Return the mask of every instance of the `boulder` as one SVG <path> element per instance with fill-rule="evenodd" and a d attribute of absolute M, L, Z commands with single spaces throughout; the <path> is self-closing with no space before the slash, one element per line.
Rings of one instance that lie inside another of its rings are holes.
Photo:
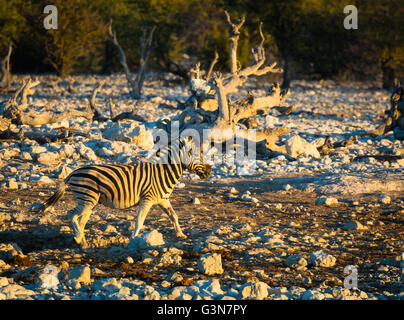
<path fill-rule="evenodd" d="M 335 257 L 329 254 L 325 253 L 320 250 L 321 251 L 312 252 L 310 255 L 309 262 L 311 265 L 325 267 L 332 267 L 335 265 L 336 259 Z"/>
<path fill-rule="evenodd" d="M 69 274 L 67 280 L 67 284 L 72 287 L 76 289 L 79 289 L 81 284 L 90 284 L 91 280 L 91 272 L 90 267 L 86 265 L 87 266 L 79 266 L 72 269 Z"/>
<path fill-rule="evenodd" d="M 256 300 L 261 300 L 267 297 L 268 295 L 268 291 L 269 287 L 266 283 L 262 282 L 248 282 L 240 288 L 239 295 L 241 299 Z"/>
<path fill-rule="evenodd" d="M 147 150 L 149 150 L 154 146 L 152 132 L 146 129 L 144 125 L 140 125 L 132 120 L 127 122 L 121 122 L 113 124 L 112 126 L 103 133 L 103 138 L 110 140 L 116 140 L 121 141 L 132 144 Z"/>
<path fill-rule="evenodd" d="M 208 253 L 201 256 L 198 262 L 198 267 L 201 272 L 207 275 L 209 275 L 222 274 L 223 272 L 222 264 L 221 255 L 216 253 L 210 254 L 212 253 Z"/>
<path fill-rule="evenodd" d="M 128 247 L 129 250 L 134 251 L 145 250 L 164 245 L 165 243 L 163 239 L 163 235 L 159 232 L 157 230 L 153 230 L 148 232 L 139 237 L 136 237 L 130 240 Z"/>

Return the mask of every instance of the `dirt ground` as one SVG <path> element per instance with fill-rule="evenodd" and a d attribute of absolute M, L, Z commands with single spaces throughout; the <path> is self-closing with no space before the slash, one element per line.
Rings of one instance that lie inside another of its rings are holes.
<path fill-rule="evenodd" d="M 84 251 L 74 246 L 71 227 L 65 213 L 75 205 L 71 193 L 67 192 L 64 199 L 57 204 L 54 211 L 40 216 L 30 213 L 28 209 L 32 203 L 45 200 L 56 188 L 31 185 L 32 189 L 13 191 L 1 189 L 0 200 L 3 220 L 0 225 L 0 243 L 16 242 L 27 258 L 7 262 L 14 267 L 1 273 L 0 276 L 13 277 L 18 271 L 33 265 L 61 265 L 66 262 L 71 266 L 88 264 L 92 269 L 91 276 L 95 279 L 111 277 L 143 280 L 152 285 L 158 285 L 170 274 L 177 271 L 183 275 L 180 285 L 191 285 L 200 279 L 219 278 L 222 284 L 243 283 L 250 280 L 264 281 L 272 287 L 285 287 L 298 286 L 304 288 L 342 286 L 345 266 L 352 265 L 358 266 L 358 287 L 368 293 L 400 292 L 402 286 L 394 274 L 381 279 L 377 261 L 394 257 L 402 252 L 404 245 L 404 194 L 391 194 L 392 204 L 379 204 L 377 194 L 360 194 L 349 197 L 333 195 L 340 200 L 336 206 L 316 205 L 318 194 L 293 188 L 287 191 L 282 189 L 283 181 L 261 177 L 241 178 L 237 177 L 210 181 L 181 180 L 186 184 L 186 188 L 176 188 L 170 199 L 179 217 L 179 222 L 188 239 L 178 240 L 169 221 L 158 207 L 153 207 L 146 219 L 143 231 L 156 229 L 163 234 L 166 243 L 183 251 L 181 264 L 167 264 L 158 263 L 163 252 L 150 249 L 147 260 L 142 254 L 132 254 L 133 263 L 128 263 L 123 257 L 119 248 L 126 248 L 136 217 L 136 210 L 115 210 L 97 205 L 86 227 L 86 237 L 90 247 Z M 321 250 L 336 257 L 336 265 L 331 268 L 317 268 L 311 267 L 296 269 L 285 266 L 285 257 L 298 253 L 308 260 L 310 253 Z M 203 252 L 221 252 L 224 271 L 223 275 L 207 276 L 198 271 L 197 262 Z M 259 200 L 258 204 L 240 199 L 237 195 L 231 197 L 229 191 L 231 187 L 237 188 L 239 195 L 248 190 Z M 265 232 L 278 234 L 282 245 L 268 245 L 257 238 Z M 364 230 L 343 230 L 343 225 L 350 220 L 358 221 L 364 226 Z M 33 279 L 20 278 L 18 283 L 31 283 Z M 201 201 L 197 206 L 191 202 L 196 196 Z"/>

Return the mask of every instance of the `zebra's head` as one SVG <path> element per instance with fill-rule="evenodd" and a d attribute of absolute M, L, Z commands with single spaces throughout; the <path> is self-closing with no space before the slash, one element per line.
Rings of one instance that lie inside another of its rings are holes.
<path fill-rule="evenodd" d="M 190 171 L 197 174 L 201 179 L 207 179 L 211 174 L 212 170 L 210 165 L 203 163 L 202 155 L 200 150 L 192 140 L 192 137 L 187 137 L 179 139 L 179 150 L 180 160 L 183 166 Z"/>

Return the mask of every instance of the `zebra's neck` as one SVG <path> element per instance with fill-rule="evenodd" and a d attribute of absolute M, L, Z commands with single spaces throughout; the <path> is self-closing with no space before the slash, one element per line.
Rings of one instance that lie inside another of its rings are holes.
<path fill-rule="evenodd" d="M 177 164 L 166 164 L 162 165 L 164 177 L 166 181 L 170 182 L 170 185 L 173 186 L 178 182 L 182 175 L 184 171 L 183 163 L 182 165 L 181 162 Z"/>

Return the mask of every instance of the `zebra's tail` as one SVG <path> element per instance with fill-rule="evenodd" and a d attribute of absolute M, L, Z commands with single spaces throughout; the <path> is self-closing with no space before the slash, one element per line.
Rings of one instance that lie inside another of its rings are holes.
<path fill-rule="evenodd" d="M 36 213 L 43 213 L 47 211 L 52 207 L 63 197 L 65 192 L 66 186 L 65 182 L 62 182 L 59 186 L 56 192 L 37 208 L 33 210 Z"/>

